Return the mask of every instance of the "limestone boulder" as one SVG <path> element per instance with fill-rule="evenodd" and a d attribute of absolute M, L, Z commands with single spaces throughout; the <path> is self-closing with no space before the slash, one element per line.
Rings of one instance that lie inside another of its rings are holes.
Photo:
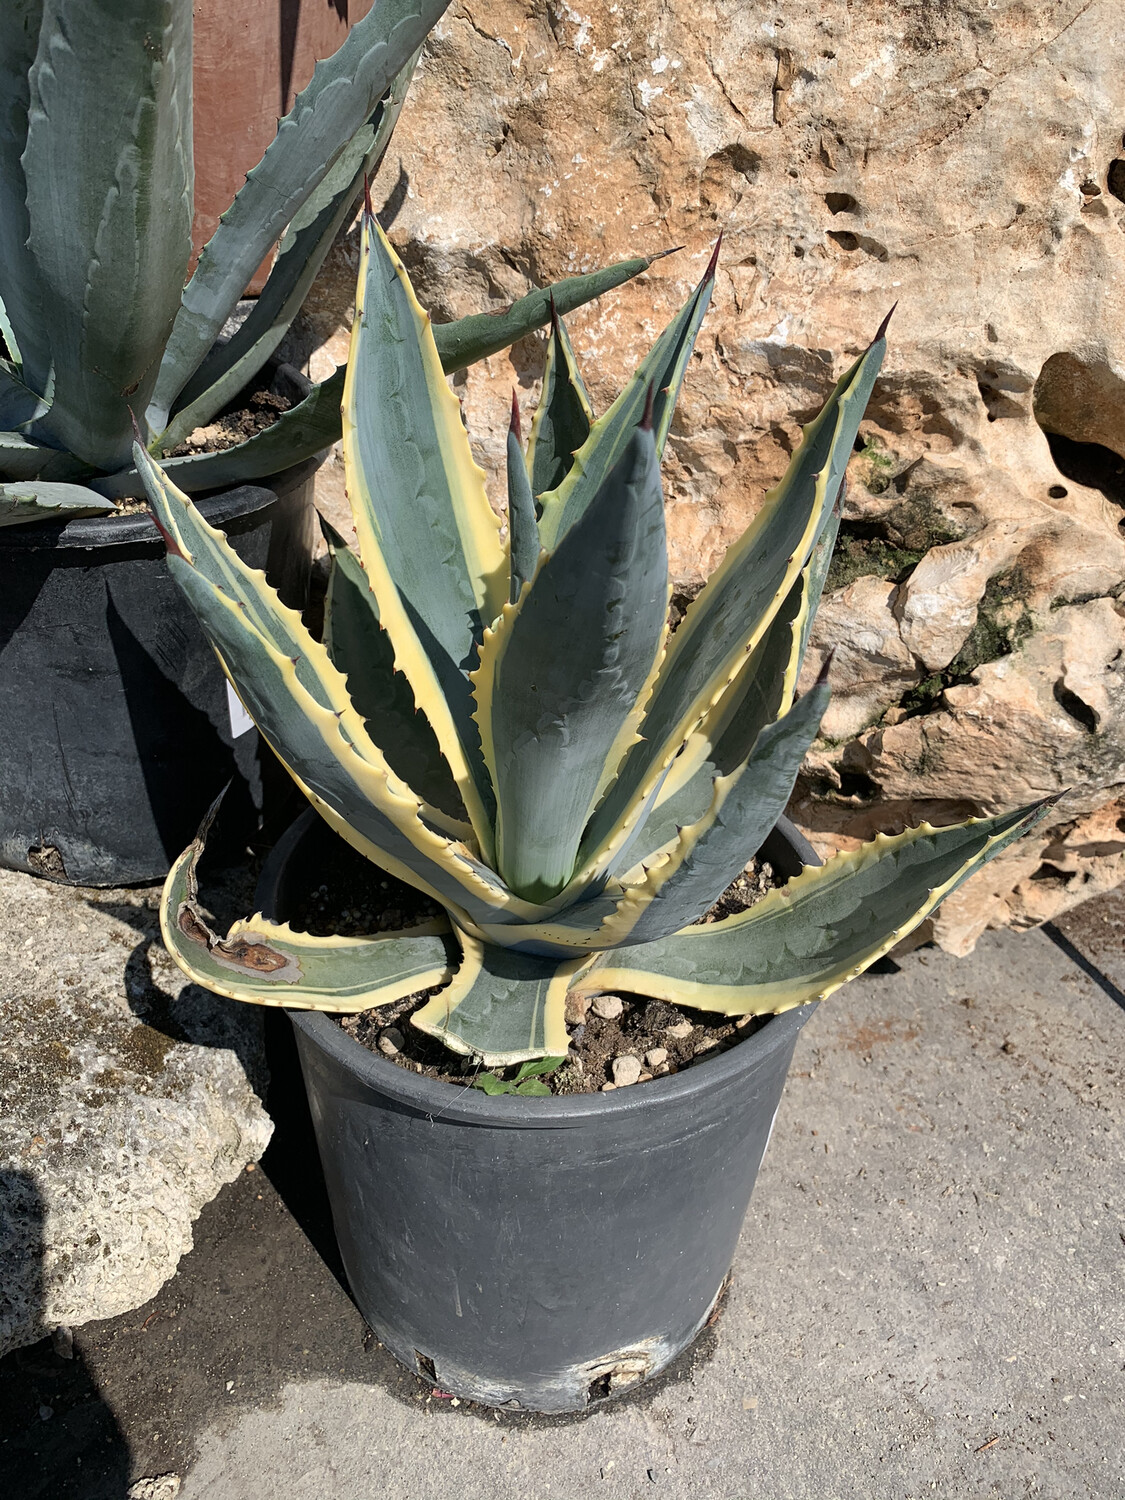
<path fill-rule="evenodd" d="M 713 304 L 688 375 L 664 465 L 672 563 L 680 587 L 699 585 L 754 514 L 831 385 L 896 301 L 888 358 L 860 435 L 834 575 L 812 652 L 820 660 L 834 643 L 836 702 L 793 809 L 825 852 L 917 812 L 988 812 L 1074 785 L 1040 836 L 961 892 L 937 924 L 940 941 L 962 949 L 987 922 L 1035 921 L 1125 872 L 1100 832 L 1125 780 L 1125 727 L 1115 709 L 1118 666 L 1090 637 L 1119 638 L 1115 600 L 1125 581 L 1125 146 L 1125 13 L 1115 0 L 825 0 L 814 7 L 796 0 L 634 0 L 456 0 L 430 41 L 376 191 L 391 236 L 436 319 L 502 305 L 536 284 L 641 251 L 685 247 L 569 324 L 597 408 L 604 408 L 700 274 L 720 228 L 725 237 Z M 529 416 L 537 399 L 545 341 L 534 336 L 455 381 L 498 507 L 503 505 L 503 439 L 512 388 Z M 319 377 L 344 357 L 357 254 L 354 234 L 341 240 L 293 346 Z M 322 503 L 340 517 L 342 476 L 331 464 L 322 475 Z"/>
<path fill-rule="evenodd" d="M 266 1079 L 260 1017 L 254 1009 L 212 995 L 186 982 L 160 945 L 156 909 L 160 890 L 83 891 L 0 870 L 0 1251 L 0 1353 L 33 1342 L 60 1325 L 71 1326 L 129 1311 L 153 1296 L 192 1244 L 192 1224 L 205 1203 L 265 1151 L 273 1127 L 259 1099 Z"/>

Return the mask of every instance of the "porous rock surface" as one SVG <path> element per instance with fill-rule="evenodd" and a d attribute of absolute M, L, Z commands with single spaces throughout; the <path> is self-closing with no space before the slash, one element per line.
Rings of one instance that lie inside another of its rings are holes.
<path fill-rule="evenodd" d="M 672 565 L 678 585 L 697 586 L 748 522 L 832 384 L 897 300 L 887 361 L 861 432 L 836 568 L 813 642 L 811 673 L 835 644 L 834 702 L 791 809 L 822 852 L 850 846 L 873 831 L 997 810 L 1071 787 L 1045 824 L 948 902 L 935 923 L 941 944 L 965 952 L 986 925 L 1032 924 L 1125 877 L 1125 696 L 1122 691 L 1125 467 L 1125 71 L 1125 13 L 1115 0 L 838 0 L 695 0 L 475 0 L 454 4 L 431 39 L 376 192 L 423 301 L 439 320 L 507 302 L 533 284 L 680 243 L 686 248 L 569 322 L 596 406 L 603 410 L 700 273 L 720 228 L 725 238 L 714 300 L 687 381 L 665 463 Z M 507 403 L 514 385 L 528 414 L 536 401 L 545 341 L 535 336 L 456 381 L 498 507 Z M 344 357 L 357 254 L 354 234 L 341 244 L 317 286 L 300 336 L 317 377 Z M 339 509 L 342 476 L 334 465 L 322 474 L 322 504 Z"/>
<path fill-rule="evenodd" d="M 191 1224 L 207 1201 L 265 1151 L 273 1127 L 258 1098 L 266 1077 L 259 1013 L 188 985 L 160 945 L 156 912 L 159 890 L 89 890 L 61 888 L 15 872 L 0 872 L 0 1354 L 32 1342 L 54 1329 L 127 1312 L 151 1298 L 192 1245 Z"/>

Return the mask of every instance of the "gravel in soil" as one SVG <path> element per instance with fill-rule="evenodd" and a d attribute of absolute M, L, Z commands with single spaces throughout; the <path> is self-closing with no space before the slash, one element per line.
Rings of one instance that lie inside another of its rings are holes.
<path fill-rule="evenodd" d="M 272 426 L 293 404 L 289 397 L 271 388 L 268 382 L 270 378 L 268 370 L 252 385 L 234 398 L 239 404 L 220 413 L 207 424 L 194 430 L 185 440 L 165 456 L 171 457 L 221 451 L 236 446 Z"/>
<path fill-rule="evenodd" d="M 225 450 L 236 446 L 272 426 L 293 404 L 290 398 L 258 383 L 242 393 L 236 399 L 241 405 L 221 413 L 206 425 L 196 429 L 181 443 L 167 452 L 163 457 L 178 457 Z M 120 515 L 141 513 L 150 509 L 147 498 L 137 497 L 118 502 L 114 513 Z"/>
<path fill-rule="evenodd" d="M 568 997 L 567 1020 L 570 1043 L 565 1063 L 543 1079 L 554 1094 L 569 1095 L 609 1091 L 671 1074 L 715 1056 L 760 1029 L 770 1018 L 732 1018 L 721 1014 L 689 1010 L 635 995 Z M 332 857 L 318 869 L 319 881 L 288 916 L 291 926 L 320 935 L 335 933 L 354 936 L 402 930 L 444 916 L 441 907 L 417 890 L 383 872 L 345 844 L 332 843 Z M 442 988 L 437 987 L 411 994 L 393 1003 L 336 1020 L 357 1042 L 407 1070 L 460 1087 L 471 1086 L 483 1068 L 477 1059 L 463 1058 L 409 1025 L 409 1016 Z M 770 865 L 753 861 L 699 921 L 709 924 L 755 905 L 775 883 Z M 501 1079 L 514 1080 L 518 1068 L 491 1070 Z"/>

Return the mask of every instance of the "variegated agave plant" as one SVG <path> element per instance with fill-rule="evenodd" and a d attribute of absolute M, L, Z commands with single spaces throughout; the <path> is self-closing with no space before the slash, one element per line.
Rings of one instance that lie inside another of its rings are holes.
<path fill-rule="evenodd" d="M 278 349 L 341 225 L 351 216 L 363 183 L 387 149 L 424 39 L 450 0 L 379 0 L 332 57 L 322 62 L 221 221 L 185 288 L 193 209 L 192 114 L 192 6 L 189 0 L 1 0 L 0 16 L 0 525 L 110 511 L 112 499 L 143 494 L 142 482 L 130 459 L 134 411 L 151 454 L 167 454 L 236 398 Z M 226 451 L 172 456 L 166 465 L 185 491 L 211 490 L 273 475 L 315 454 L 339 438 L 342 368 L 265 431 Z M 441 327 L 437 339 L 447 373 L 505 347 L 549 319 L 549 293 L 542 290 L 497 315 L 481 313 Z M 576 307 L 648 266 L 648 257 L 560 283 L 554 290 L 559 306 Z M 281 247 L 262 294 L 232 338 L 217 342 L 255 270 L 280 237 Z"/>
<path fill-rule="evenodd" d="M 621 990 L 733 1015 L 774 1013 L 825 996 L 885 952 L 963 880 L 1038 819 L 1040 807 L 936 830 L 926 824 L 810 869 L 748 911 L 707 925 L 692 925 L 741 871 L 780 815 L 829 697 L 823 682 L 798 699 L 794 687 L 838 527 L 837 500 L 858 425 L 886 348 L 882 333 L 838 383 L 763 508 L 670 635 L 664 513 L 658 465 L 694 340 L 711 294 L 714 265 L 610 409 L 596 422 L 561 321 L 555 319 L 540 402 L 525 456 L 515 421 L 508 440 L 509 540 L 489 504 L 430 327 L 398 259 L 368 214 L 343 410 L 345 456 L 358 553 L 334 538 L 325 640 L 321 646 L 138 446 L 135 455 L 166 536 L 170 569 L 190 599 L 260 730 L 323 818 L 369 859 L 443 903 L 449 926 L 363 938 L 311 936 L 254 916 L 220 938 L 208 928 L 194 894 L 198 840 L 171 872 L 162 902 L 165 942 L 185 972 L 217 992 L 256 1003 L 352 1012 L 445 984 L 411 1019 L 421 1029 L 492 1067 L 566 1052 L 565 993 Z"/>

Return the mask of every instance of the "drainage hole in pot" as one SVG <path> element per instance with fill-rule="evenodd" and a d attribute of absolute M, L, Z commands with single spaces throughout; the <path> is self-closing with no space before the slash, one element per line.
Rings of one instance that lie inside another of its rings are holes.
<path fill-rule="evenodd" d="M 591 1381 L 587 1389 L 587 1404 L 606 1399 L 612 1394 L 612 1372 L 608 1371 Z"/>
<path fill-rule="evenodd" d="M 437 1383 L 436 1369 L 433 1359 L 416 1350 L 414 1350 L 417 1369 L 420 1376 L 434 1384 Z"/>

